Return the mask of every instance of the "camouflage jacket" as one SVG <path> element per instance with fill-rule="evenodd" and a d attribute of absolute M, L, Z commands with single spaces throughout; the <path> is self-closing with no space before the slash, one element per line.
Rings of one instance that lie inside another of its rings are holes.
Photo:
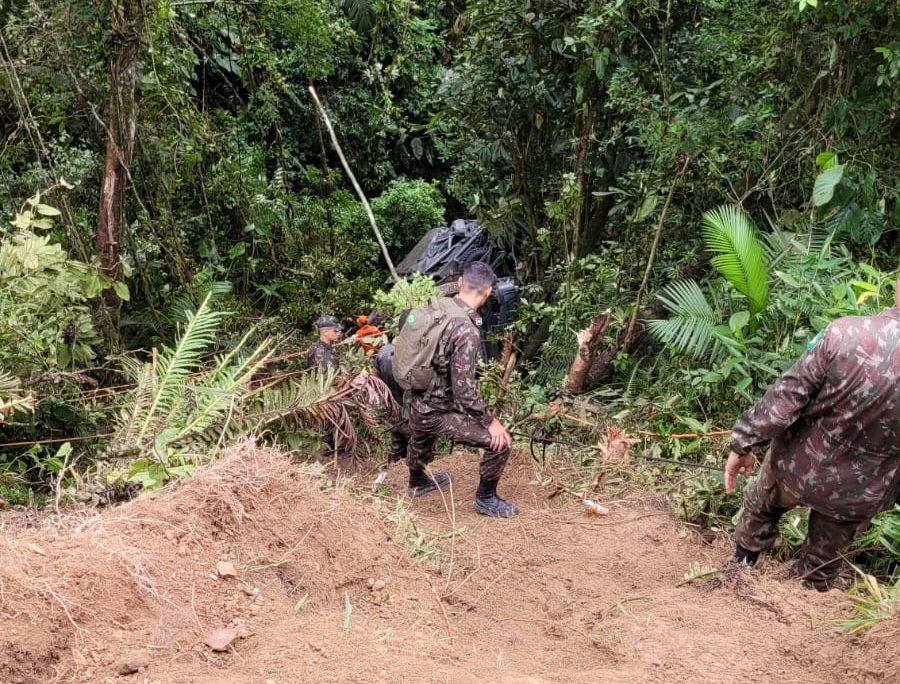
<path fill-rule="evenodd" d="M 481 352 L 480 318 L 477 313 L 456 297 L 455 302 L 468 313 L 468 319 L 455 318 L 447 325 L 438 344 L 432 364 L 436 376 L 430 388 L 423 392 L 410 392 L 410 407 L 420 415 L 452 412 L 461 413 L 477 420 L 487 427 L 493 420 L 476 386 L 476 374 L 478 359 Z"/>
<path fill-rule="evenodd" d="M 770 442 L 770 462 L 779 481 L 786 489 L 816 511 L 839 520 L 864 520 L 890 504 L 900 480 L 900 309 L 895 308 L 876 316 L 842 318 L 829 325 L 817 343 L 772 385 L 758 403 L 739 418 L 732 431 L 732 449 L 741 455 Z"/>
<path fill-rule="evenodd" d="M 333 346 L 319 340 L 310 346 L 306 353 L 306 357 L 307 367 L 311 369 L 316 367 L 324 369 L 328 368 L 337 369 L 338 365 Z"/>

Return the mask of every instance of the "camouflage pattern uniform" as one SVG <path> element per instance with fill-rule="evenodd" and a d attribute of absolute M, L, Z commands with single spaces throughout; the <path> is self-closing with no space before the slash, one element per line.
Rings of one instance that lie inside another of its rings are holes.
<path fill-rule="evenodd" d="M 770 442 L 759 476 L 744 489 L 744 510 L 736 532 L 736 543 L 750 551 L 769 550 L 777 537 L 779 518 L 793 506 L 805 505 L 811 508 L 807 540 L 796 569 L 801 576 L 818 585 L 831 581 L 840 569 L 839 554 L 871 517 L 895 501 L 900 485 L 900 307 L 875 316 L 842 318 L 832 323 L 810 349 L 772 385 L 759 402 L 739 418 L 732 431 L 732 451 L 742 455 Z"/>
<path fill-rule="evenodd" d="M 455 318 L 449 323 L 442 336 L 432 362 L 436 377 L 430 388 L 423 392 L 407 392 L 407 401 L 412 432 L 406 461 L 411 471 L 421 471 L 434 459 L 434 444 L 439 437 L 449 438 L 461 444 L 485 449 L 479 470 L 483 479 L 496 480 L 500 478 L 509 456 L 509 448 L 493 452 L 488 426 L 494 421 L 476 387 L 476 367 L 481 348 L 481 339 L 478 327 L 480 320 L 477 313 L 457 298 L 456 302 L 468 315 L 469 319 Z"/>
<path fill-rule="evenodd" d="M 306 361 L 308 369 L 336 370 L 340 367 L 335 354 L 333 345 L 327 343 L 319 339 L 308 348 L 306 355 Z M 322 427 L 319 432 L 323 445 L 321 456 L 331 458 L 335 456 L 339 459 L 344 459 L 349 457 L 353 454 L 340 444 L 340 434 L 331 427 Z"/>
<path fill-rule="evenodd" d="M 381 347 L 375 357 L 374 367 L 382 381 L 387 385 L 398 404 L 402 406 L 404 393 L 402 389 L 397 383 L 393 373 L 393 365 L 394 345 L 389 343 Z M 409 422 L 405 418 L 396 424 L 391 426 L 391 447 L 388 459 L 391 463 L 406 459 L 410 431 Z"/>
<path fill-rule="evenodd" d="M 307 367 L 311 369 L 315 368 L 328 369 L 337 369 L 339 366 L 334 350 L 334 346 L 320 340 L 310 346 L 306 354 L 306 359 Z"/>

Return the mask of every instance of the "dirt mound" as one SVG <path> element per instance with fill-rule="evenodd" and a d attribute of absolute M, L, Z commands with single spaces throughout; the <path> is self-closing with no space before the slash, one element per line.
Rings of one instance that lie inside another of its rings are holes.
<path fill-rule="evenodd" d="M 380 518 L 371 508 L 328 486 L 324 480 L 300 471 L 281 453 L 247 444 L 231 450 L 221 461 L 180 484 L 86 518 L 68 521 L 65 528 L 27 530 L 4 536 L 0 554 L 0 654 L 0 683 L 103 680 L 128 662 L 149 664 L 181 655 L 208 656 L 201 642 L 212 628 L 236 627 L 244 636 L 256 629 L 271 597 L 310 608 L 332 603 L 345 587 L 364 584 L 370 576 L 387 576 L 405 562 Z"/>
<path fill-rule="evenodd" d="M 855 682 L 861 684 L 878 684 L 900 682 L 900 615 L 877 625 L 859 639 L 848 639 L 844 649 L 844 657 L 840 659 L 843 666 L 843 674 L 842 681 Z"/>
<path fill-rule="evenodd" d="M 471 509 L 478 469 L 472 454 L 456 453 L 437 464 L 453 473 L 453 490 L 411 501 L 393 496 L 369 500 L 367 479 L 337 488 L 290 463 L 283 454 L 247 445 L 178 486 L 51 530 L 10 532 L 0 553 L 0 683 L 61 681 L 220 684 L 319 682 L 497 682 L 501 684 L 691 682 L 881 682 L 897 680 L 896 620 L 857 640 L 833 633 L 834 620 L 847 614 L 847 598 L 838 591 L 818 595 L 785 578 L 782 566 L 764 561 L 760 568 L 683 583 L 684 574 L 693 564 L 718 565 L 729 555 L 730 543 L 674 521 L 660 500 L 611 480 L 597 496 L 609 509 L 608 517 L 586 517 L 577 501 L 546 497 L 567 476 L 564 465 L 538 468 L 525 454 L 514 454 L 500 490 L 523 509 L 513 520 L 486 520 Z M 385 486 L 401 498 L 405 488 L 405 469 L 393 465 Z M 212 629 L 226 630 L 221 652 L 210 648 Z"/>

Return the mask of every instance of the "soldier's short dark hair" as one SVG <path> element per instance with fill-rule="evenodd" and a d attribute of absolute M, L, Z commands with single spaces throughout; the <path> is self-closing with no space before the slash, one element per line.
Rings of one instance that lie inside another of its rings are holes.
<path fill-rule="evenodd" d="M 467 289 L 475 291 L 481 291 L 494 285 L 496 281 L 496 276 L 490 265 L 481 261 L 475 261 L 466 265 L 463 271 L 462 276 L 463 286 Z"/>

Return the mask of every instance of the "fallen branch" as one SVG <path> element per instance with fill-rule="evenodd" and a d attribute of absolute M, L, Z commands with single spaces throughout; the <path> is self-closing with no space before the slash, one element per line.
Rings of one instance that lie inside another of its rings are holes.
<path fill-rule="evenodd" d="M 374 216 L 373 212 L 365 195 L 350 167 L 343 153 L 332 125 L 326 111 L 320 101 L 314 86 L 310 85 L 309 91 L 316 107 L 327 129 L 334 148 L 364 208 L 365 212 L 372 227 L 394 282 L 400 282 L 400 278 L 396 270 Z"/>
<path fill-rule="evenodd" d="M 593 317 L 589 326 L 576 334 L 577 348 L 575 357 L 566 375 L 564 382 L 565 389 L 575 394 L 583 393 L 593 359 L 599 345 L 611 320 L 611 312 L 607 310 Z"/>

